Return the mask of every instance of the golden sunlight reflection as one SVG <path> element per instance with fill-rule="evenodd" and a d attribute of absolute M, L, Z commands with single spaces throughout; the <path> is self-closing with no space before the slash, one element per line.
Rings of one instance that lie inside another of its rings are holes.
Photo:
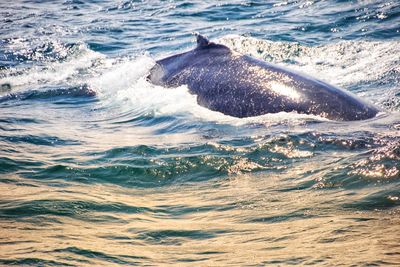
<path fill-rule="evenodd" d="M 217 262 L 225 262 L 232 265 L 259 264 L 271 260 L 286 259 L 288 251 L 300 258 L 316 254 L 321 259 L 328 259 L 333 255 L 341 255 L 340 259 L 346 266 L 355 261 L 362 261 L 367 253 L 372 258 L 388 258 L 387 253 L 396 253 L 398 247 L 393 238 L 393 232 L 400 230 L 398 218 L 381 212 L 356 214 L 337 211 L 332 212 L 332 206 L 326 200 L 326 192 L 314 190 L 294 190 L 275 192 L 278 184 L 284 189 L 292 187 L 294 170 L 289 170 L 282 175 L 236 175 L 221 181 L 201 184 L 189 184 L 160 189 L 147 189 L 125 188 L 114 186 L 70 184 L 69 190 L 79 193 L 74 196 L 75 200 L 85 204 L 71 216 L 51 216 L 19 221 L 3 220 L 0 229 L 5 248 L 0 254 L 5 258 L 14 254 L 8 251 L 21 251 L 25 257 L 38 258 L 65 263 L 71 258 L 76 259 L 80 266 L 104 265 L 104 259 L 116 259 L 124 264 L 142 265 L 151 260 L 154 264 L 176 266 L 177 261 L 181 262 L 180 266 L 193 266 L 193 260 L 203 261 L 203 266 L 218 266 Z M 44 192 L 40 198 L 67 200 L 71 197 L 61 189 L 56 192 Z M 345 192 L 336 192 L 336 201 L 346 200 Z M 32 250 L 33 242 L 44 244 L 42 250 Z M 104 207 L 103 211 L 94 209 L 100 202 Z M 386 220 L 385 228 L 381 226 L 382 220 Z M 322 204 L 318 207 L 314 206 L 315 201 Z M 36 232 L 45 229 L 41 235 Z M 370 242 L 371 238 L 378 242 Z M 313 259 L 304 261 L 311 263 Z M 332 265 L 339 262 L 331 261 Z M 89 193 L 92 197 L 86 198 Z M 116 211 L 110 216 L 112 210 Z M 368 233 L 369 238 L 364 237 Z"/>

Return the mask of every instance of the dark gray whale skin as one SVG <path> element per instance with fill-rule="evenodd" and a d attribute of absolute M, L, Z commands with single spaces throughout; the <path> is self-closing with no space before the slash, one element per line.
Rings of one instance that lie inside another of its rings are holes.
<path fill-rule="evenodd" d="M 296 112 L 302 114 L 311 114 L 323 117 L 331 120 L 344 121 L 362 120 L 372 118 L 378 113 L 378 109 L 349 92 L 308 76 L 244 55 L 231 51 L 228 47 L 210 42 L 201 35 L 197 35 L 197 47 L 193 50 L 157 61 L 155 66 L 151 70 L 148 79 L 151 83 L 167 87 L 177 87 L 181 85 L 187 85 L 190 92 L 197 95 L 197 100 L 200 105 L 212 110 L 221 112 L 227 115 L 241 118 L 261 115 L 269 113 L 288 112 Z"/>

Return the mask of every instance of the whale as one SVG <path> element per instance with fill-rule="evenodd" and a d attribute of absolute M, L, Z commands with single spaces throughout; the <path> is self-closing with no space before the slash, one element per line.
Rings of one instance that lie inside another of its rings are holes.
<path fill-rule="evenodd" d="M 281 66 L 260 60 L 231 50 L 227 46 L 209 41 L 206 37 L 197 34 L 197 46 L 192 50 L 158 60 L 150 70 L 146 79 L 153 84 L 169 88 L 176 88 L 183 85 L 187 86 L 191 94 L 197 95 L 198 104 L 211 110 L 220 112 L 226 115 L 242 118 L 282 112 L 315 115 L 329 120 L 342 121 L 353 121 L 373 118 L 380 111 L 375 106 L 367 102 L 350 92 L 310 76 L 293 71 Z"/>

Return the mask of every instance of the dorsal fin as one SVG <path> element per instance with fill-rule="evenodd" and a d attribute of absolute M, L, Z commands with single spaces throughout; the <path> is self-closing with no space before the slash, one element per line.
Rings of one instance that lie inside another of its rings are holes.
<path fill-rule="evenodd" d="M 205 47 L 209 45 L 210 44 L 209 40 L 205 37 L 199 34 L 200 33 L 195 33 L 197 40 L 197 48 Z"/>
<path fill-rule="evenodd" d="M 196 49 L 209 49 L 213 48 L 216 49 L 216 48 L 220 49 L 224 49 L 228 51 L 230 51 L 229 48 L 223 45 L 219 44 L 215 44 L 214 42 L 210 42 L 207 38 L 198 33 L 194 33 L 196 37 L 197 41 L 197 45 Z"/>

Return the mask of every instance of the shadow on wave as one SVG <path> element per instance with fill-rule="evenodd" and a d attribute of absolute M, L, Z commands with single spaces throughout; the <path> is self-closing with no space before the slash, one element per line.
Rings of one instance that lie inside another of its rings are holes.
<path fill-rule="evenodd" d="M 16 100 L 22 101 L 27 100 L 47 100 L 54 101 L 62 99 L 71 98 L 89 98 L 94 101 L 96 93 L 90 86 L 85 84 L 76 86 L 66 87 L 46 87 L 42 88 L 18 92 L 12 92 L 11 85 L 6 84 L 1 87 L 7 89 L 7 94 L 0 96 L 0 103 Z"/>

